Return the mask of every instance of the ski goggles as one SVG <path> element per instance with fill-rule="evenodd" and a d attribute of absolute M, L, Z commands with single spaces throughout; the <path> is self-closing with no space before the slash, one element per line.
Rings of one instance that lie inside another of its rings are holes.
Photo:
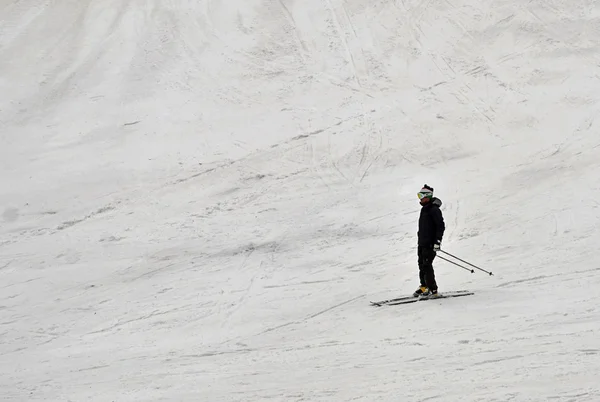
<path fill-rule="evenodd" d="M 420 201 L 421 200 L 425 198 L 432 198 L 433 194 L 432 192 L 418 192 L 417 195 Z"/>

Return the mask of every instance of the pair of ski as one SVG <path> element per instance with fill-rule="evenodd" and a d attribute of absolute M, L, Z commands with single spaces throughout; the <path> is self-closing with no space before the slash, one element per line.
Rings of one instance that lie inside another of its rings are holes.
<path fill-rule="evenodd" d="M 434 300 L 472 295 L 475 293 L 465 290 L 459 291 L 451 291 L 440 294 L 433 296 L 408 296 L 373 302 L 375 301 L 370 302 L 372 306 L 376 306 L 379 307 L 385 305 L 394 305 L 414 303 L 419 301 Z"/>

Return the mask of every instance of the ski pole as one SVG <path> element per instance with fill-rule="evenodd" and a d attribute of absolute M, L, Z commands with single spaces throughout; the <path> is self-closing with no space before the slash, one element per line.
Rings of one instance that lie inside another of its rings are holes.
<path fill-rule="evenodd" d="M 443 253 L 460 261 L 468 265 L 486 273 L 490 275 L 491 277 L 493 274 L 493 273 L 489 271 L 487 271 L 477 266 L 459 258 L 445 251 L 441 250 L 439 250 Z"/>
<path fill-rule="evenodd" d="M 455 265 L 468 271 L 472 273 L 474 273 L 474 270 L 470 269 L 459 264 L 455 262 L 445 258 L 441 256 L 438 256 L 438 258 L 439 258 L 450 263 Z"/>

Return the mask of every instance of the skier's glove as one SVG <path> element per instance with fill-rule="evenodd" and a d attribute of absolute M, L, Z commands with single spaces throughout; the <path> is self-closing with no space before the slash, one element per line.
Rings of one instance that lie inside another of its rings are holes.
<path fill-rule="evenodd" d="M 442 242 L 438 241 L 434 244 L 433 249 L 436 252 L 440 251 L 441 243 Z"/>

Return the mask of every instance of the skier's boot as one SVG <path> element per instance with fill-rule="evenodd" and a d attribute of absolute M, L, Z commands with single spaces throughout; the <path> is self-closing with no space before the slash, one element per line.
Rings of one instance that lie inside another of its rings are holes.
<path fill-rule="evenodd" d="M 434 298 L 438 297 L 438 291 L 437 289 L 431 290 L 432 289 L 427 289 L 427 291 L 421 294 L 421 297 L 428 298 Z"/>
<path fill-rule="evenodd" d="M 429 289 L 425 286 L 420 286 L 413 294 L 414 297 L 417 297 L 428 294 L 429 293 Z"/>

